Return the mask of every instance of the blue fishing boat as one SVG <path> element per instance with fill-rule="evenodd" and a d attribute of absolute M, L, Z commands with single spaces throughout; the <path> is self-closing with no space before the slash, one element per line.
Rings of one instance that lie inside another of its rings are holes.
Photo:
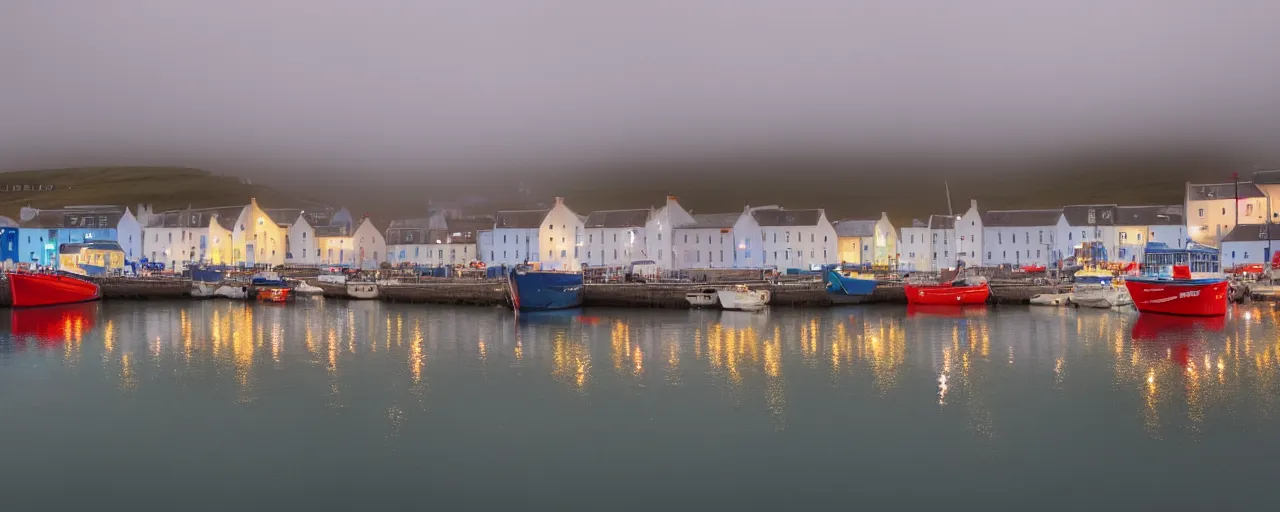
<path fill-rule="evenodd" d="M 580 307 L 583 302 L 583 273 L 576 272 L 540 271 L 521 266 L 511 270 L 508 275 L 509 295 L 512 307 L 518 311 L 526 311 L 564 309 Z"/>
<path fill-rule="evenodd" d="M 856 296 L 866 296 L 871 294 L 877 286 L 877 280 L 872 276 L 853 274 L 844 274 L 837 268 L 828 268 L 825 274 L 826 289 L 829 293 L 837 295 Z"/>
<path fill-rule="evenodd" d="M 202 265 L 194 265 L 189 267 L 190 277 L 193 282 L 217 283 L 222 281 L 225 275 L 221 272 Z"/>

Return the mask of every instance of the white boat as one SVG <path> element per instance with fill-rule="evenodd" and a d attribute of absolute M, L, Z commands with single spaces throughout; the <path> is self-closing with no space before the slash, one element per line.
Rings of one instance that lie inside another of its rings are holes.
<path fill-rule="evenodd" d="M 300 294 L 321 294 L 324 290 L 319 287 L 310 285 L 304 281 L 299 281 L 294 287 L 294 292 Z"/>
<path fill-rule="evenodd" d="M 401 284 L 399 280 L 395 279 L 381 279 L 376 281 L 379 286 L 392 285 L 397 285 Z"/>
<path fill-rule="evenodd" d="M 1064 306 L 1069 304 L 1070 300 L 1070 293 L 1051 293 L 1049 294 L 1040 294 L 1033 296 L 1030 300 L 1030 305 L 1051 306 Z"/>
<path fill-rule="evenodd" d="M 346 285 L 348 297 L 355 299 L 374 299 L 378 297 L 378 284 L 374 282 L 348 282 Z"/>
<path fill-rule="evenodd" d="M 769 303 L 771 295 L 769 291 L 765 290 L 751 290 L 745 285 L 735 285 L 734 288 L 718 290 L 717 293 L 720 304 L 723 309 L 730 310 L 741 310 L 750 311 L 759 310 L 765 308 Z"/>
<path fill-rule="evenodd" d="M 224 298 L 239 300 L 243 300 L 248 298 L 248 286 L 238 286 L 224 285 L 219 287 L 213 292 L 214 296 Z"/>
<path fill-rule="evenodd" d="M 1115 282 L 1114 277 L 1110 272 L 1095 270 L 1083 270 L 1075 274 L 1076 281 L 1069 295 L 1069 299 L 1072 304 L 1082 307 L 1106 309 L 1133 305 L 1133 301 L 1126 287 L 1121 283 Z"/>
<path fill-rule="evenodd" d="M 685 295 L 686 299 L 693 308 L 712 307 L 717 305 L 719 301 L 718 295 L 716 289 L 706 289 L 696 292 L 690 292 Z"/>
<path fill-rule="evenodd" d="M 317 277 L 318 281 L 322 283 L 337 284 L 341 285 L 346 284 L 347 280 L 345 275 L 341 274 L 322 274 Z"/>
<path fill-rule="evenodd" d="M 195 281 L 191 291 L 191 296 L 195 298 L 207 298 L 214 297 L 215 291 L 219 285 L 212 283 Z"/>

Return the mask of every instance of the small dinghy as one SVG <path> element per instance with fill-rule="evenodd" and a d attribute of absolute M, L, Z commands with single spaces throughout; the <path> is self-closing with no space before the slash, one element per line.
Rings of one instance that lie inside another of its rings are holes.
<path fill-rule="evenodd" d="M 319 287 L 311 285 L 304 281 L 299 281 L 294 287 L 294 292 L 298 294 L 322 294 L 324 290 Z"/>
<path fill-rule="evenodd" d="M 1047 306 L 1064 306 L 1069 304 L 1069 300 L 1070 294 L 1064 293 L 1052 293 L 1048 294 L 1039 294 L 1030 298 L 1030 305 Z"/>
<path fill-rule="evenodd" d="M 215 296 L 215 292 L 219 285 L 209 282 L 193 281 L 191 296 L 194 298 L 211 298 Z"/>
<path fill-rule="evenodd" d="M 719 304 L 718 292 L 714 289 L 705 289 L 700 291 L 687 293 L 685 297 L 691 306 L 695 308 L 713 307 Z"/>
<path fill-rule="evenodd" d="M 238 286 L 224 285 L 219 287 L 213 292 L 213 296 L 223 298 L 238 300 L 244 300 L 248 298 L 248 288 L 245 286 Z"/>
<path fill-rule="evenodd" d="M 737 285 L 730 289 L 720 290 L 717 291 L 718 298 L 722 308 L 728 310 L 757 311 L 765 308 L 769 303 L 772 294 L 767 290 L 751 290 L 745 285 Z"/>
<path fill-rule="evenodd" d="M 346 285 L 348 296 L 353 299 L 374 299 L 378 297 L 378 284 L 375 282 L 348 282 Z"/>

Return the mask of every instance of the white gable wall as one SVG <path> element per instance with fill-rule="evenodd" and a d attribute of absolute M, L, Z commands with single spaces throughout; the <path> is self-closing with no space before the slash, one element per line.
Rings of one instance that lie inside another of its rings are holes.
<path fill-rule="evenodd" d="M 903 271 L 926 271 L 933 270 L 933 264 L 931 258 L 931 244 L 930 240 L 931 230 L 926 227 L 904 227 L 901 231 L 899 246 L 900 255 L 899 260 L 899 269 Z"/>
<path fill-rule="evenodd" d="M 680 226 L 688 226 L 694 223 L 692 216 L 677 202 L 677 198 L 668 195 L 666 205 L 654 213 L 646 223 L 645 229 L 646 249 L 646 259 L 655 261 L 660 268 L 667 269 L 676 268 L 672 255 L 673 241 L 673 228 Z"/>
<path fill-rule="evenodd" d="M 562 198 L 556 198 L 556 203 L 544 219 L 537 235 L 540 245 L 537 253 L 542 263 L 542 268 L 548 270 L 580 270 L 583 227 L 582 219 L 565 205 Z"/>
<path fill-rule="evenodd" d="M 142 227 L 139 221 L 127 207 L 116 227 L 116 231 L 117 241 L 121 247 L 125 255 L 126 261 L 136 261 L 143 257 L 142 246 Z"/>
<path fill-rule="evenodd" d="M 970 208 L 956 221 L 957 247 L 958 260 L 963 260 L 966 266 L 973 267 L 979 267 L 992 264 L 986 261 L 985 240 L 984 235 L 985 231 L 981 214 L 978 209 L 977 200 L 971 200 Z"/>

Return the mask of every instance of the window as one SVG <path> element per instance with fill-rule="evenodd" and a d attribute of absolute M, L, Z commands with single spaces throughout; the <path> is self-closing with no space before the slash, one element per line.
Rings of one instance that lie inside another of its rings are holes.
<path fill-rule="evenodd" d="M 911 243 L 915 243 L 915 236 L 913 233 L 911 236 Z"/>
<path fill-rule="evenodd" d="M 1020 259 L 1020 251 L 1015 251 L 1015 259 Z"/>
<path fill-rule="evenodd" d="M 1249 257 L 1249 255 L 1247 251 L 1243 253 L 1243 257 L 1244 259 L 1248 259 Z"/>
<path fill-rule="evenodd" d="M 663 259 L 663 251 L 664 250 L 660 249 L 658 251 L 658 259 L 661 260 Z"/>
<path fill-rule="evenodd" d="M 1136 236 L 1137 241 L 1141 241 L 1142 239 L 1142 233 L 1137 233 Z"/>
<path fill-rule="evenodd" d="M 589 234 L 589 238 L 588 243 L 593 243 L 593 239 L 594 235 L 593 234 Z"/>
<path fill-rule="evenodd" d="M 618 257 L 618 253 L 617 249 L 614 249 L 613 254 L 613 258 L 616 260 Z"/>
<path fill-rule="evenodd" d="M 1236 256 L 1235 251 L 1232 251 L 1232 258 L 1235 258 Z"/>
<path fill-rule="evenodd" d="M 722 262 L 724 261 L 723 254 L 723 250 L 722 250 L 720 251 L 719 252 L 719 261 Z"/>
<path fill-rule="evenodd" d="M 785 243 L 789 243 L 790 241 L 790 232 L 788 231 L 786 232 L 785 233 L 785 237 L 784 239 Z"/>
<path fill-rule="evenodd" d="M 1119 233 L 1119 237 L 1121 241 L 1127 240 L 1127 233 L 1122 231 L 1122 232 Z"/>
<path fill-rule="evenodd" d="M 548 253 L 548 257 L 549 259 L 554 257 L 554 253 L 553 250 L 549 250 Z"/>
<path fill-rule="evenodd" d="M 688 237 L 686 233 L 683 238 L 684 243 L 688 243 Z"/>
<path fill-rule="evenodd" d="M 617 233 L 614 233 L 613 236 L 613 241 L 616 242 L 617 242 Z"/>
<path fill-rule="evenodd" d="M 773 257 L 775 258 L 775 262 L 778 259 L 777 252 L 775 251 L 773 253 Z M 775 236 L 776 238 L 776 233 Z"/>
<path fill-rule="evenodd" d="M 700 234 L 696 235 L 695 236 L 695 242 L 696 244 L 700 244 L 701 243 L 701 239 Z"/>
<path fill-rule="evenodd" d="M 811 233 L 811 243 L 814 242 L 815 238 L 815 235 Z"/>
<path fill-rule="evenodd" d="M 1006 258 L 1007 260 L 1007 251 L 1002 251 L 1002 258 Z"/>
<path fill-rule="evenodd" d="M 553 224 L 549 224 L 548 227 L 549 230 L 554 230 L 554 226 Z"/>
<path fill-rule="evenodd" d="M 1002 245 L 1002 233 L 997 233 L 998 237 L 997 238 L 998 243 L 1001 243 Z"/>
<path fill-rule="evenodd" d="M 1246 204 L 1245 210 L 1245 214 L 1248 215 L 1252 215 L 1253 213 L 1253 204 Z M 1247 259 L 1247 255 L 1246 253 L 1246 257 Z"/>
<path fill-rule="evenodd" d="M 562 258 L 566 257 L 566 250 L 562 249 L 560 252 L 560 257 Z"/>
<path fill-rule="evenodd" d="M 1081 236 L 1083 241 L 1087 236 L 1086 232 L 1087 231 L 1083 230 L 1081 231 L 1082 235 Z"/>
<path fill-rule="evenodd" d="M 1203 208 L 1199 208 L 1201 209 L 1198 209 L 1198 216 L 1202 218 L 1205 216 L 1205 211 Z"/>
<path fill-rule="evenodd" d="M 695 252 L 695 260 L 696 262 L 700 262 L 700 252 L 696 251 Z"/>
<path fill-rule="evenodd" d="M 1223 215 L 1227 214 L 1226 213 L 1226 211 L 1225 207 L 1221 209 Z"/>
<path fill-rule="evenodd" d="M 776 231 L 773 235 L 773 242 L 775 243 L 777 242 Z"/>
<path fill-rule="evenodd" d="M 491 255 L 490 259 L 492 262 L 495 258 L 495 251 L 492 251 L 491 249 Z M 504 259 L 505 257 L 505 251 L 504 253 Z"/>
<path fill-rule="evenodd" d="M 504 251 L 504 259 L 508 258 L 507 257 L 507 251 Z"/>
<path fill-rule="evenodd" d="M 1044 243 L 1044 234 L 1043 230 L 1042 230 L 1038 232 L 1039 239 L 1039 243 Z"/>
<path fill-rule="evenodd" d="M 549 237 L 549 243 L 554 243 L 554 239 L 553 237 Z"/>
<path fill-rule="evenodd" d="M 657 240 L 660 241 L 662 240 L 662 233 L 660 232 L 658 233 L 657 234 Z"/>
<path fill-rule="evenodd" d="M 937 240 L 937 235 L 935 232 L 932 236 L 932 240 L 935 244 Z"/>
<path fill-rule="evenodd" d="M 991 259 L 992 258 L 992 254 L 989 250 L 987 253 L 987 259 Z"/>

